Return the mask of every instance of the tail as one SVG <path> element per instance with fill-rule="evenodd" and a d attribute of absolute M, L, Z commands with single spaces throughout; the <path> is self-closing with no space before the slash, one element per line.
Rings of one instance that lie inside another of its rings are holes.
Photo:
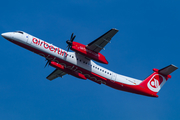
<path fill-rule="evenodd" d="M 178 69 L 177 67 L 173 65 L 170 65 L 166 67 L 159 70 L 157 69 L 153 69 L 154 73 L 149 76 L 143 81 L 139 84 L 140 86 L 144 88 L 147 93 L 151 93 L 152 96 L 157 97 L 158 97 L 157 93 L 158 93 L 160 89 L 161 89 L 168 79 L 169 78 L 171 78 L 171 75 L 170 74 L 177 69 Z"/>

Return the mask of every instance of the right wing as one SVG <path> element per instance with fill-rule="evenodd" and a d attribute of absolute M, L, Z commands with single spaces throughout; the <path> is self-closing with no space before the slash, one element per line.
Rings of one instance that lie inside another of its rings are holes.
<path fill-rule="evenodd" d="M 61 77 L 67 74 L 66 73 L 58 69 L 56 69 L 47 77 L 46 78 L 51 81 L 56 78 L 59 77 L 63 78 Z"/>
<path fill-rule="evenodd" d="M 108 43 L 109 43 L 111 39 L 118 31 L 118 30 L 113 28 L 113 29 L 110 30 L 98 38 L 87 45 L 87 48 L 97 53 L 99 53 L 103 48 L 104 50 L 104 48 L 107 44 Z"/>

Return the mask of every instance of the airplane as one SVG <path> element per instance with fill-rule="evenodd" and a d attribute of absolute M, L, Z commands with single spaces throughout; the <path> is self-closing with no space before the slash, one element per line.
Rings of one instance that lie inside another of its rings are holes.
<path fill-rule="evenodd" d="M 66 49 L 67 51 L 60 48 L 56 46 L 22 31 L 8 32 L 1 34 L 4 38 L 13 43 L 24 48 L 33 52 L 43 57 L 47 60 L 45 67 L 49 65 L 56 68 L 51 74 L 46 77 L 47 79 L 51 81 L 59 77 L 63 78 L 62 77 L 68 74 L 73 76 L 84 80 L 88 79 L 95 82 L 99 84 L 104 84 L 115 89 L 133 93 L 147 96 L 152 97 L 158 97 L 157 94 L 166 82 L 171 76 L 170 74 L 178 68 L 172 64 L 166 67 L 159 70 L 154 68 L 152 74 L 142 81 L 137 79 L 118 74 L 114 72 L 100 66 L 96 64 L 93 60 L 100 63 L 109 64 L 105 56 L 100 53 L 101 49 L 102 51 L 106 45 L 111 42 L 112 37 L 119 31 L 113 27 L 107 32 L 87 45 L 82 44 L 74 41 L 76 35 L 72 34 L 69 40 L 65 41 L 68 45 Z M 70 49 L 75 52 L 69 52 L 69 48 Z"/>

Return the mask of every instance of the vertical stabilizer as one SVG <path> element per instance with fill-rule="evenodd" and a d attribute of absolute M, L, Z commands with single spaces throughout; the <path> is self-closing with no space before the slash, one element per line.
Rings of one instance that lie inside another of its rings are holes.
<path fill-rule="evenodd" d="M 154 73 L 153 73 L 149 76 L 143 81 L 140 83 L 140 87 L 141 86 L 147 90 L 145 91 L 152 92 L 153 94 L 157 94 L 159 91 L 161 89 L 168 79 L 169 78 L 171 78 L 171 75 L 170 74 L 177 69 L 178 69 L 177 67 L 173 65 L 170 65 L 166 67 L 159 70 L 157 69 L 153 69 Z"/>

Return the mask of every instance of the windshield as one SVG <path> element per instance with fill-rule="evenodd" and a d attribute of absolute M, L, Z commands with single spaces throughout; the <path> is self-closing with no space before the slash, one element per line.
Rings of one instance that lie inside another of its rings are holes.
<path fill-rule="evenodd" d="M 21 31 L 15 31 L 15 32 L 23 34 L 23 32 Z"/>

